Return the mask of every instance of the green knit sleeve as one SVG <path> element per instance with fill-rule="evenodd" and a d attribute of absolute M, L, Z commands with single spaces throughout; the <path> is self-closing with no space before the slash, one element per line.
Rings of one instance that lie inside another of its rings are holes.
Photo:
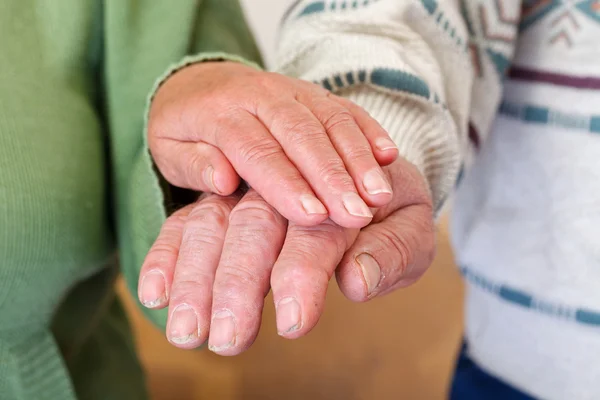
<path fill-rule="evenodd" d="M 246 21 L 242 8 L 237 0 L 202 0 L 196 23 L 192 50 L 194 54 L 202 53 L 219 53 L 224 52 L 253 63 L 262 65 L 263 61 L 251 31 Z"/>
<path fill-rule="evenodd" d="M 142 263 L 166 218 L 175 207 L 177 191 L 170 187 L 157 171 L 150 156 L 145 138 L 145 118 L 149 104 L 155 91 L 168 76 L 187 65 L 208 60 L 230 60 L 258 67 L 262 62 L 259 52 L 237 0 L 217 0 L 162 2 L 151 2 L 140 8 L 136 1 L 108 0 L 104 4 L 104 84 L 107 121 L 110 140 L 116 223 L 119 240 L 121 269 L 130 292 L 137 298 L 137 284 Z M 144 313 L 156 326 L 165 329 L 168 310 L 149 310 L 142 307 Z"/>
<path fill-rule="evenodd" d="M 238 62 L 258 69 L 262 68 L 263 62 L 260 52 L 254 40 L 253 35 L 248 26 L 238 0 L 204 0 L 199 7 L 194 29 L 191 54 L 187 55 L 180 60 L 168 67 L 164 74 L 156 80 L 155 84 L 148 97 L 147 112 L 156 91 L 165 80 L 181 69 L 193 64 L 209 61 L 229 61 Z"/>

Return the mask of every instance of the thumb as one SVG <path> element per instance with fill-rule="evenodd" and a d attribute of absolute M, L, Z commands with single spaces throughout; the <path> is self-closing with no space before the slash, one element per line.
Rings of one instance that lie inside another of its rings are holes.
<path fill-rule="evenodd" d="M 388 205 L 377 210 L 373 223 L 362 230 L 356 240 L 345 254 L 336 272 L 337 281 L 342 292 L 352 301 L 365 301 L 378 296 L 386 294 L 400 287 L 407 286 L 417 280 L 426 270 L 433 260 L 435 252 L 435 229 L 431 197 L 424 178 L 415 166 L 403 159 L 399 159 L 385 169 L 394 188 L 394 197 Z"/>
<path fill-rule="evenodd" d="M 150 140 L 150 149 L 154 160 L 160 172 L 171 185 L 197 191 L 208 192 L 226 196 L 231 195 L 239 186 L 240 178 L 226 157 L 218 148 L 203 142 L 184 142 L 166 138 L 155 138 Z"/>

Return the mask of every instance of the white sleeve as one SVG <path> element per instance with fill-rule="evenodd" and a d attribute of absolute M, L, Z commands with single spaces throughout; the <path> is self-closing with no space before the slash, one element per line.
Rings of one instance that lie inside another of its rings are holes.
<path fill-rule="evenodd" d="M 490 21 L 468 21 L 469 11 L 487 7 L 505 0 L 297 0 L 284 17 L 277 55 L 277 72 L 314 82 L 362 106 L 386 129 L 399 147 L 401 155 L 417 166 L 427 179 L 431 189 L 434 204 L 438 210 L 454 186 L 468 145 L 472 93 L 484 83 L 498 89 L 489 93 L 482 119 L 489 123 L 500 101 L 502 79 L 483 80 L 479 83 L 473 61 L 473 49 L 480 24 Z M 493 65 L 493 59 L 485 54 L 484 66 Z M 502 50 L 508 60 L 512 55 L 512 47 Z M 507 0 L 518 7 L 519 0 Z"/>

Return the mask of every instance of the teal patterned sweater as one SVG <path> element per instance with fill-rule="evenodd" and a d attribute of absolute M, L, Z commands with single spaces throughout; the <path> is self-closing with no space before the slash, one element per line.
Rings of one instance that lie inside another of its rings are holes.
<path fill-rule="evenodd" d="M 553 399 L 600 399 L 600 280 L 600 120 L 600 0 L 304 0 L 295 2 L 285 18 L 279 50 L 278 71 L 315 82 L 360 104 L 381 122 L 399 146 L 402 155 L 419 167 L 428 180 L 437 209 L 451 203 L 453 241 L 456 257 L 467 282 L 465 333 L 470 356 L 485 370 L 536 398 Z"/>

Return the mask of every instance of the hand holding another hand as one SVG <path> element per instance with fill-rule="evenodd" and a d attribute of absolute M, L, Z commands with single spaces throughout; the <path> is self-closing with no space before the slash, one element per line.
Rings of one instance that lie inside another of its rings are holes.
<path fill-rule="evenodd" d="M 263 72 L 234 62 L 207 62 L 185 67 L 166 80 L 158 90 L 151 106 L 148 133 L 149 146 L 156 164 L 165 178 L 173 185 L 198 191 L 229 195 L 236 191 L 240 176 L 269 204 L 286 219 L 305 226 L 314 226 L 329 218 L 342 227 L 359 228 L 366 226 L 372 219 L 371 207 L 380 207 L 390 203 L 392 190 L 380 166 L 393 162 L 398 154 L 394 143 L 376 121 L 358 106 L 311 83 L 272 73 Z"/>

